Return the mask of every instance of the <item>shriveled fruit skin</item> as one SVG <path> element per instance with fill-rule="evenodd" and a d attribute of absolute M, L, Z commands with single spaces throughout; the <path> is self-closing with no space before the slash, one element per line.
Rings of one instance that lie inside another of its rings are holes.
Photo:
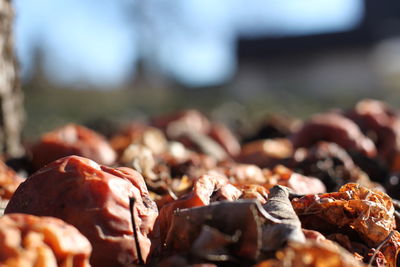
<path fill-rule="evenodd" d="M 43 135 L 38 143 L 32 148 L 33 162 L 33 166 L 36 170 L 51 162 L 66 156 L 75 155 L 89 158 L 101 164 L 110 165 L 114 163 L 116 159 L 116 154 L 110 145 L 103 136 L 85 127 L 71 123 L 54 130 Z"/>
<path fill-rule="evenodd" d="M 397 264 L 400 252 L 400 233 L 396 231 L 395 212 L 391 198 L 386 194 L 377 190 L 372 190 L 358 184 L 350 183 L 341 187 L 338 192 L 328 193 L 316 195 L 307 195 L 301 198 L 292 200 L 292 204 L 302 223 L 302 226 L 308 229 L 317 230 L 326 233 L 348 233 L 352 231 L 356 232 L 360 239 L 370 248 L 375 248 L 383 243 L 381 250 L 387 262 L 386 266 L 391 267 L 399 266 Z"/>
<path fill-rule="evenodd" d="M 89 259 L 92 248 L 88 240 L 74 227 L 57 218 L 47 217 L 39 217 L 31 215 L 14 213 L 16 214 L 10 214 L 0 217 L 0 266 L 19 267 L 54 267 L 58 266 L 81 267 L 90 267 Z"/>
<path fill-rule="evenodd" d="M 293 207 L 302 221 L 303 227 L 315 230 L 324 229 L 333 230 L 334 227 L 341 228 L 348 226 L 358 232 L 360 236 L 369 246 L 374 247 L 378 246 L 390 233 L 396 227 L 394 213 L 394 208 L 390 197 L 384 193 L 380 191 L 371 190 L 357 184 L 350 183 L 341 187 L 338 192 L 328 193 L 316 195 L 307 195 L 299 199 L 292 200 Z"/>
<path fill-rule="evenodd" d="M 133 196 L 136 200 L 134 214 L 142 256 L 146 260 L 150 247 L 150 239 L 146 236 L 153 230 L 153 225 L 158 213 L 155 203 L 151 200 L 142 176 L 137 172 L 128 168 L 119 168 L 115 169 L 100 165 L 88 159 L 76 156 L 69 156 L 56 161 L 41 169 L 26 180 L 17 190 L 6 208 L 5 213 L 19 212 L 37 215 L 58 217 L 75 226 L 89 239 L 93 246 L 91 262 L 94 266 L 120 266 L 127 263 L 138 262 L 138 258 L 134 240 L 132 224 L 130 219 L 129 198 Z"/>

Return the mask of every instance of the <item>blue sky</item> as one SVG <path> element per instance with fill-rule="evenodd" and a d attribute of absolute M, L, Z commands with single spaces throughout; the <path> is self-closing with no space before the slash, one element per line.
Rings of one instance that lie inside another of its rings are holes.
<path fill-rule="evenodd" d="M 235 54 L 235 42 L 238 37 L 301 35 L 342 31 L 353 27 L 359 23 L 363 15 L 363 0 L 357 0 L 229 0 L 177 0 L 173 2 L 164 0 L 80 0 L 15 0 L 16 22 L 15 27 L 17 54 L 22 67 L 23 77 L 28 78 L 33 70 L 33 51 L 38 47 L 43 53 L 44 69 L 50 80 L 57 83 L 70 85 L 79 84 L 87 84 L 105 89 L 115 87 L 134 76 L 137 60 L 142 59 L 155 71 L 168 75 L 190 87 L 213 85 L 225 82 L 233 76 L 237 67 L 237 60 Z"/>

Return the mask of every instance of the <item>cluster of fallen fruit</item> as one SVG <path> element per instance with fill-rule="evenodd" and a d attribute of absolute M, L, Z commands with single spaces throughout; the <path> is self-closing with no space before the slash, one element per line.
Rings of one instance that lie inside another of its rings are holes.
<path fill-rule="evenodd" d="M 365 99 L 348 111 L 336 111 L 317 115 L 304 122 L 294 122 L 290 120 L 270 120 L 253 136 L 239 141 L 228 128 L 221 124 L 211 122 L 201 113 L 191 110 L 156 118 L 147 123 L 134 123 L 120 130 L 108 140 L 93 131 L 81 126 L 70 124 L 45 134 L 30 150 L 31 156 L 27 163 L 34 172 L 25 180 L 4 164 L 0 165 L 0 194 L 3 200 L 9 200 L 0 222 L 0 266 L 130 266 L 137 265 L 172 266 L 299 266 L 399 266 L 400 235 L 396 227 L 399 203 L 394 198 L 398 198 L 398 173 L 400 169 L 400 117 L 394 109 L 379 101 Z"/>

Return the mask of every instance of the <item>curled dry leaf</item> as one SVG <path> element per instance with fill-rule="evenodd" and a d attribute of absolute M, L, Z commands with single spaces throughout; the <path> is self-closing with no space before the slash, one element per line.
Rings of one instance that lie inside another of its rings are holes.
<path fill-rule="evenodd" d="M 241 233 L 238 229 L 234 235 L 228 235 L 223 233 L 215 228 L 211 227 L 207 225 L 203 225 L 200 232 L 198 236 L 193 243 L 190 252 L 196 259 L 211 261 L 215 262 L 222 261 L 232 261 L 233 259 L 231 255 L 228 247 L 235 243 L 239 240 Z"/>
<path fill-rule="evenodd" d="M 19 214 L 18 213 L 5 215 L 0 218 L 0 265 L 11 267 L 54 267 L 58 266 L 75 267 L 86 267 L 90 266 L 89 259 L 92 248 L 88 240 L 74 227 L 66 223 L 59 219 L 50 217 L 40 217 L 24 214 Z"/>
<path fill-rule="evenodd" d="M 278 185 L 273 187 L 270 191 L 269 198 L 266 204 L 263 205 L 264 209 L 272 216 L 280 220 L 280 223 L 268 224 L 263 225 L 263 249 L 262 247 L 263 252 L 269 253 L 282 248 L 289 241 L 295 241 L 301 243 L 305 243 L 305 237 L 301 228 L 301 222 L 293 209 L 289 197 L 289 192 L 287 188 Z"/>
<path fill-rule="evenodd" d="M 225 258 L 232 260 L 229 256 L 242 257 L 253 260 L 257 259 L 261 251 L 266 255 L 273 253 L 277 250 L 283 248 L 288 241 L 304 242 L 305 238 L 301 228 L 301 224 L 289 201 L 289 192 L 287 188 L 281 186 L 277 186 L 271 189 L 271 194 L 263 209 L 257 200 L 242 200 L 230 202 L 215 202 L 203 207 L 191 208 L 179 206 L 181 209 L 171 203 L 170 207 L 174 210 L 167 209 L 168 204 L 161 210 L 159 219 L 163 219 L 163 224 L 160 230 L 164 233 L 161 239 L 162 246 L 157 249 L 156 253 L 166 256 L 185 252 L 195 244 L 202 244 L 202 249 L 191 249 L 195 252 L 201 251 L 202 258 L 210 260 L 206 252 L 208 248 L 213 251 L 212 256 L 218 251 L 219 259 Z M 203 190 L 192 191 L 192 197 L 197 195 L 197 200 L 205 191 L 208 199 L 213 190 L 210 178 L 201 177 L 202 181 L 197 186 Z M 207 243 L 202 239 L 198 239 L 201 234 L 214 238 L 214 242 Z M 210 229 L 203 229 L 204 225 L 210 226 L 221 232 L 221 235 Z M 209 204 L 205 201 L 201 201 L 202 205 Z M 179 204 L 193 203 L 193 201 Z M 164 218 L 160 216 L 170 214 Z M 210 186 L 204 186 L 209 182 Z M 236 235 L 239 240 L 235 241 Z M 212 244 L 218 246 L 213 248 Z"/>
<path fill-rule="evenodd" d="M 268 214 L 256 200 L 240 200 L 233 202 L 222 201 L 212 203 L 208 206 L 179 210 L 174 213 L 172 217 L 172 221 L 168 230 L 167 236 L 162 248 L 164 256 L 186 251 L 194 245 L 202 248 L 203 252 L 208 248 L 214 252 L 219 251 L 220 255 L 226 255 L 225 252 L 229 251 L 229 255 L 236 257 L 241 257 L 251 260 L 255 260 L 259 255 L 262 243 L 262 231 L 261 227 L 265 220 L 272 221 L 276 223 L 280 221 Z M 202 235 L 212 236 L 215 242 L 207 243 Z M 204 226 L 209 226 L 217 230 L 204 229 Z"/>
<path fill-rule="evenodd" d="M 5 212 L 10 213 L 17 212 L 43 216 L 53 216 L 64 220 L 73 225 L 89 239 L 93 246 L 91 262 L 94 266 L 116 266 L 137 261 L 137 252 L 134 245 L 133 230 L 131 220 L 131 212 L 129 208 L 129 198 L 133 196 L 136 200 L 134 213 L 141 250 L 144 260 L 146 260 L 151 244 L 148 234 L 152 231 L 155 220 L 158 214 L 156 205 L 150 198 L 143 177 L 137 172 L 128 168 L 119 168 L 115 169 L 100 165 L 88 159 L 76 156 L 71 156 L 56 161 L 39 170 L 20 185 L 7 206 Z"/>

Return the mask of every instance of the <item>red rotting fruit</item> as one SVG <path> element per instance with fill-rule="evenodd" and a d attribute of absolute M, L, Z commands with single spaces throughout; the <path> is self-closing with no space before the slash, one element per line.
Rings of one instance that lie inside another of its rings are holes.
<path fill-rule="evenodd" d="M 100 165 L 88 159 L 76 156 L 69 156 L 56 161 L 39 170 L 19 186 L 6 208 L 5 213 L 25 213 L 42 216 L 51 216 L 59 218 L 75 226 L 89 239 L 93 246 L 91 262 L 94 266 L 123 266 L 123 264 L 139 262 L 134 240 L 129 205 L 129 198 L 133 197 L 136 201 L 133 212 L 138 235 L 139 246 L 144 260 L 148 257 L 150 246 L 150 240 L 147 235 L 152 231 L 154 222 L 158 214 L 157 208 L 154 202 L 150 199 L 148 191 L 142 176 L 137 172 L 129 168 L 119 168 L 115 169 Z"/>
<path fill-rule="evenodd" d="M 293 134 L 292 141 L 295 148 L 303 147 L 307 148 L 320 141 L 326 141 L 338 144 L 346 150 L 358 152 L 369 157 L 375 157 L 377 153 L 376 148 L 372 140 L 365 136 L 354 122 L 337 113 L 329 113 L 325 114 L 318 114 L 314 116 L 306 123 L 303 126 L 299 131 Z"/>
<path fill-rule="evenodd" d="M 66 156 L 75 155 L 85 157 L 93 160 L 101 164 L 110 165 L 114 163 L 116 159 L 116 154 L 104 137 L 93 131 L 85 127 L 74 124 L 68 124 L 43 135 L 38 143 L 34 146 L 32 151 L 33 157 L 33 164 L 36 170 L 53 161 Z"/>
<path fill-rule="evenodd" d="M 0 266 L 17 267 L 36 267 L 40 266 L 53 267 L 59 266 L 80 267 L 90 267 L 89 259 L 92 248 L 88 240 L 74 227 L 57 218 L 47 217 L 38 217 L 26 214 L 9 214 L 4 216 L 0 217 L 0 245 L 1 249 L 0 256 Z"/>

